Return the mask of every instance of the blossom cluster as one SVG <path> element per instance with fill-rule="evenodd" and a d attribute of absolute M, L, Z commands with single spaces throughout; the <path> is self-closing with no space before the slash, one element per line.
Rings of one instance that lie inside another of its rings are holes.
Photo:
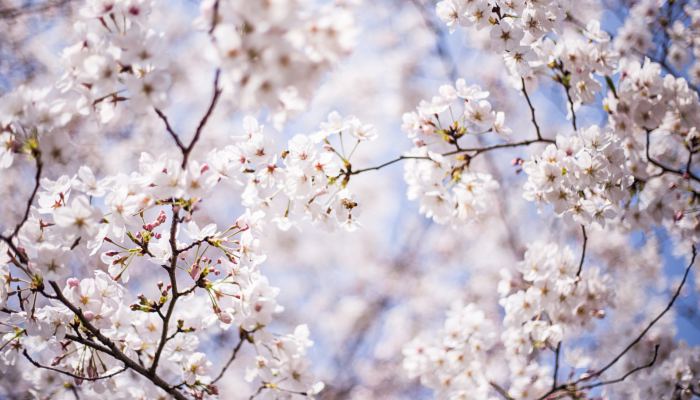
<path fill-rule="evenodd" d="M 597 269 L 588 267 L 580 273 L 573 252 L 568 248 L 536 241 L 528 247 L 522 262 L 518 263 L 514 276 L 505 268 L 502 272 L 504 278 L 499 285 L 500 303 L 505 313 L 501 326 L 488 317 L 475 305 L 457 306 L 449 313 L 443 331 L 429 339 L 418 337 L 404 348 L 404 367 L 410 376 L 420 376 L 422 384 L 436 390 L 436 395 L 441 398 L 468 398 L 478 393 L 478 398 L 490 398 L 496 394 L 493 383 L 496 378 L 503 377 L 503 373 L 494 369 L 501 356 L 505 357 L 509 369 L 507 394 L 515 399 L 536 399 L 552 387 L 552 377 L 550 366 L 538 362 L 539 354 L 548 349 L 554 349 L 565 339 L 574 339 L 593 328 L 593 322 L 605 316 L 605 310 L 612 306 L 611 278 Z"/>
<path fill-rule="evenodd" d="M 261 125 L 253 117 L 247 117 L 244 121 L 245 134 L 234 139 L 235 143 L 210 154 L 210 164 L 219 176 L 228 178 L 243 186 L 242 204 L 249 209 L 263 212 L 266 220 L 274 223 L 279 228 L 285 230 L 302 220 L 306 219 L 332 229 L 337 226 L 353 231 L 358 225 L 359 204 L 346 186 L 348 182 L 347 170 L 353 151 L 349 154 L 342 154 L 345 150 L 344 141 L 353 141 L 355 150 L 360 144 L 376 137 L 374 126 L 360 122 L 355 116 L 343 117 L 333 111 L 317 133 L 307 135 L 297 134 L 289 140 L 285 149 L 280 153 L 274 152 L 274 144 Z M 341 142 L 333 147 L 331 140 Z"/>
<path fill-rule="evenodd" d="M 173 399 L 253 398 L 416 398 L 431 394 L 440 399 L 689 398 L 700 393 L 700 349 L 683 343 L 692 333 L 678 318 L 700 322 L 692 290 L 700 288 L 694 269 L 700 232 L 700 135 L 699 1 L 503 0 L 450 0 L 365 3 L 358 0 L 205 0 L 201 1 L 101 0 L 34 2 L 11 0 L 0 13 L 0 260 L 0 398 Z M 443 36 L 461 25 L 471 29 L 465 39 L 476 49 L 458 49 L 460 38 Z M 25 59 L 24 82 L 7 77 L 10 63 Z M 689 256 L 681 279 L 664 266 L 680 260 L 681 253 Z M 369 172 L 398 167 L 404 167 L 400 185 L 388 174 Z M 408 151 L 399 154 L 392 134 L 403 135 Z M 404 185 L 420 216 L 401 200 Z M 442 86 L 443 74 L 469 77 Z M 375 164 L 361 165 L 363 158 L 388 156 Z"/>
<path fill-rule="evenodd" d="M 627 161 L 627 168 L 639 184 L 639 201 L 629 207 L 626 220 L 633 228 L 642 228 L 650 224 L 663 225 L 684 237 L 697 238 L 698 215 L 693 211 L 697 205 L 698 180 L 691 169 L 693 158 L 698 149 L 698 127 L 700 123 L 700 105 L 697 92 L 690 88 L 686 79 L 661 74 L 661 66 L 646 59 L 643 63 L 631 61 L 621 65 L 621 74 L 615 93 L 609 94 L 605 101 L 610 124 L 621 138 Z"/>
<path fill-rule="evenodd" d="M 506 136 L 511 130 L 504 125 L 504 112 L 494 110 L 487 98 L 490 94 L 476 85 L 468 86 L 463 79 L 458 79 L 454 85 L 442 85 L 438 94 L 429 101 L 421 101 L 416 111 L 404 114 L 402 128 L 409 138 L 413 140 L 414 147 L 409 151 L 404 171 L 404 177 L 408 187 L 408 199 L 419 201 L 421 213 L 439 223 L 444 224 L 450 221 L 461 222 L 473 220 L 488 209 L 490 198 L 499 185 L 489 174 L 470 170 L 471 155 L 459 145 L 461 141 L 491 132 Z"/>
<path fill-rule="evenodd" d="M 547 61 L 547 65 L 558 71 L 556 77 L 569 92 L 575 105 L 592 103 L 602 88 L 599 78 L 612 75 L 616 70 L 618 62 L 617 52 L 610 48 L 610 38 L 608 34 L 601 30 L 598 21 L 591 21 L 587 26 L 582 36 L 564 36 L 553 45 L 548 38 L 543 47 L 554 46 Z M 547 55 L 547 49 L 542 52 Z"/>
<path fill-rule="evenodd" d="M 316 8 L 298 0 L 279 2 L 263 2 L 252 4 L 244 0 L 209 0 L 201 3 L 202 21 L 207 29 L 212 29 L 213 45 L 225 78 L 225 85 L 235 89 L 235 98 L 241 108 L 246 109 L 263 106 L 282 112 L 303 110 L 311 93 L 324 71 L 350 52 L 354 44 L 355 30 L 352 12 L 343 3 L 332 3 Z"/>
<path fill-rule="evenodd" d="M 465 398 L 474 397 L 487 400 L 492 390 L 486 373 L 488 365 L 489 351 L 497 343 L 496 327 L 474 303 L 467 305 L 455 305 L 448 314 L 442 331 L 436 335 L 439 339 L 417 338 L 404 348 L 404 368 L 410 377 L 420 377 L 422 384 L 435 390 L 436 398 Z"/>
<path fill-rule="evenodd" d="M 531 69 L 537 67 L 541 64 L 539 52 L 542 44 L 542 39 L 552 32 L 561 31 L 561 26 L 566 17 L 566 11 L 560 1 L 554 0 L 539 1 L 533 2 L 521 0 L 512 1 L 494 0 L 444 0 L 437 3 L 436 10 L 438 16 L 452 31 L 458 25 L 486 31 L 490 37 L 489 44 L 496 52 L 502 52 L 511 72 L 521 76 L 529 74 Z"/>
<path fill-rule="evenodd" d="M 631 184 L 631 174 L 627 171 L 625 154 L 619 139 L 608 129 L 594 125 L 577 131 L 575 136 L 557 136 L 555 144 L 549 144 L 541 154 L 524 163 L 523 168 L 528 177 L 524 190 L 524 197 L 529 200 L 552 205 L 557 214 L 569 216 L 579 223 L 586 224 L 595 223 L 602 225 L 621 214 L 621 208 L 630 195 L 628 188 Z"/>
<path fill-rule="evenodd" d="M 606 389 L 606 394 L 611 397 L 635 398 L 657 398 L 661 399 L 671 395 L 677 398 L 693 398 L 697 387 L 697 375 L 700 368 L 700 353 L 697 348 L 682 344 L 664 356 L 664 360 L 650 370 L 642 371 L 638 379 L 628 382 L 624 382 L 620 385 L 611 387 Z M 641 359 L 633 361 L 645 362 Z"/>
<path fill-rule="evenodd" d="M 2 304 L 6 304 L 11 283 L 29 282 L 28 294 L 18 296 L 23 304 L 39 293 L 51 299 L 51 303 L 3 317 L 3 326 L 9 327 L 8 342 L 1 355 L 4 365 L 12 365 L 23 351 L 35 352 L 42 348 L 41 359 L 53 359 L 52 365 L 61 367 L 77 375 L 91 378 L 114 373 L 122 360 L 72 336 L 97 329 L 126 356 L 156 365 L 162 353 L 161 374 L 171 381 L 180 380 L 196 396 L 217 395 L 211 363 L 199 348 L 199 341 L 206 337 L 194 332 L 236 328 L 242 339 L 254 344 L 258 355 L 254 374 L 249 374 L 248 379 L 261 379 L 273 389 L 314 393 L 322 387 L 309 375 L 305 352 L 310 342 L 303 328 L 290 337 L 277 337 L 263 330 L 282 309 L 275 300 L 278 292 L 259 271 L 258 265 L 266 259 L 259 249 L 259 222 L 263 214 L 248 211 L 224 231 L 213 224 L 200 228 L 193 218 L 203 197 L 221 178 L 206 164 L 193 161 L 183 170 L 180 163 L 167 155 L 156 157 L 143 153 L 137 172 L 96 179 L 89 167 L 83 167 L 75 177 L 62 176 L 56 180 L 42 179 L 36 205 L 18 237 L 25 266 L 16 272 L 9 272 L 10 259 L 3 259 Z M 157 283 L 157 296 L 134 295 L 127 284 L 131 275 L 144 276 L 151 263 L 170 271 L 171 284 Z M 97 268 L 93 278 L 70 278 L 78 251 L 101 254 L 107 273 Z M 57 288 L 63 281 L 62 297 L 79 309 L 78 313 L 55 295 L 47 293 L 48 287 Z M 118 387 L 104 388 L 101 381 L 89 382 L 91 390 L 121 391 Z M 189 281 L 187 290 L 174 285 L 181 268 L 180 286 Z M 219 255 L 205 255 L 205 248 L 213 248 Z M 173 306 L 178 299 L 182 307 L 175 311 Z M 197 312 L 209 308 L 209 313 Z M 171 318 L 178 323 L 168 324 Z"/>
<path fill-rule="evenodd" d="M 637 2 L 631 6 L 628 15 L 623 24 L 619 29 L 614 42 L 615 48 L 621 53 L 633 58 L 640 54 L 658 56 L 657 60 L 664 63 L 678 71 L 683 71 L 687 68 L 690 81 L 695 84 L 700 83 L 700 63 L 697 58 L 700 53 L 700 45 L 695 38 L 700 27 L 700 7 L 696 1 L 684 2 L 665 2 L 660 6 L 658 2 L 646 0 Z M 655 45 L 658 40 L 654 32 L 661 32 L 661 36 L 668 42 L 662 47 L 662 51 L 659 56 Z"/>
<path fill-rule="evenodd" d="M 611 278 L 594 267 L 588 266 L 583 269 L 570 248 L 541 242 L 536 242 L 528 247 L 522 262 L 517 265 L 518 277 L 502 280 L 499 289 L 504 296 L 501 303 L 505 311 L 504 322 L 505 328 L 502 339 L 508 353 L 522 357 L 526 357 L 536 349 L 554 348 L 565 338 L 575 337 L 583 331 L 592 329 L 594 320 L 605 317 L 605 309 L 612 305 Z"/>
<path fill-rule="evenodd" d="M 57 86 L 64 99 L 67 113 L 86 116 L 96 110 L 101 122 L 109 122 L 119 113 L 118 104 L 127 100 L 131 112 L 139 113 L 146 112 L 152 107 L 161 108 L 168 104 L 168 93 L 171 83 L 171 76 L 168 70 L 168 59 L 164 53 L 166 45 L 163 33 L 151 28 L 148 19 L 154 5 L 153 1 L 111 1 L 95 0 L 86 3 L 81 10 L 82 20 L 75 26 L 80 41 L 64 50 L 63 57 L 66 73 Z"/>

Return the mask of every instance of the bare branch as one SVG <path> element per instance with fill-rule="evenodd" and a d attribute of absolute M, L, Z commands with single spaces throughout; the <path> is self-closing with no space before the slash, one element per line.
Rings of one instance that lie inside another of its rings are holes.
<path fill-rule="evenodd" d="M 689 178 L 694 180 L 700 183 L 700 177 L 699 177 L 691 171 L 689 167 L 690 163 L 688 163 L 688 167 L 686 171 L 681 170 L 672 168 L 665 165 L 651 157 L 650 152 L 650 140 L 651 130 L 647 129 L 646 132 L 646 157 L 649 162 L 661 169 L 665 172 L 672 173 L 683 177 L 684 178 Z M 693 159 L 691 158 L 689 161 Z M 692 152 L 691 155 L 692 158 Z"/>
<path fill-rule="evenodd" d="M 81 309 L 72 304 L 62 293 L 58 284 L 54 281 L 50 281 L 49 284 L 53 289 L 55 293 L 55 298 L 68 308 L 78 319 L 86 330 L 100 341 L 105 346 L 111 351 L 108 354 L 125 364 L 125 366 L 133 370 L 146 378 L 177 400 L 188 400 L 179 390 L 174 388 L 161 378 L 124 354 L 113 341 L 105 336 L 86 318 Z"/>
<path fill-rule="evenodd" d="M 560 341 L 557 345 L 555 352 L 555 361 L 553 375 L 553 380 L 552 389 L 554 389 L 557 387 L 558 375 L 560 359 L 561 343 Z"/>
<path fill-rule="evenodd" d="M 239 334 L 240 340 L 234 348 L 231 355 L 226 363 L 222 368 L 218 375 L 213 379 L 211 383 L 213 384 L 220 380 L 224 375 L 227 370 L 236 358 L 239 351 L 242 347 L 243 343 L 248 340 L 248 334 L 245 330 L 241 329 Z"/>
<path fill-rule="evenodd" d="M 657 343 L 654 348 L 654 352 L 652 360 L 648 363 L 644 365 L 636 367 L 625 373 L 622 377 L 610 380 L 598 382 L 593 384 L 585 385 L 579 388 L 580 390 L 591 389 L 597 387 L 618 383 L 624 381 L 626 378 L 639 371 L 645 369 L 652 367 L 655 363 L 657 359 L 659 348 L 660 347 Z"/>
<path fill-rule="evenodd" d="M 160 109 L 154 108 L 155 111 L 160 118 L 164 122 L 167 131 L 174 140 L 179 149 L 184 153 L 186 148 L 180 139 L 178 135 L 171 126 L 167 117 Z"/>
<path fill-rule="evenodd" d="M 578 380 L 576 383 L 587 380 L 594 377 L 602 375 L 606 371 L 618 362 L 628 351 L 641 341 L 648 331 L 671 309 L 676 300 L 680 295 L 682 289 L 685 283 L 696 258 L 697 252 L 695 245 L 692 245 L 692 255 L 691 260 L 686 269 L 681 282 L 675 292 L 670 301 L 663 311 L 656 316 L 634 340 L 622 351 L 607 364 L 595 373 L 590 375 L 589 376 Z"/>
<path fill-rule="evenodd" d="M 542 140 L 541 131 L 536 119 L 535 109 L 532 103 L 526 88 L 524 78 L 521 77 L 521 82 L 522 86 L 521 90 L 525 97 L 531 114 L 531 121 L 535 127 L 536 133 L 538 139 Z"/>
<path fill-rule="evenodd" d="M 583 238 L 582 251 L 579 263 L 579 266 L 576 274 L 577 278 L 580 277 L 582 270 L 585 258 L 588 238 L 586 230 L 584 225 L 582 223 L 581 227 Z"/>
<path fill-rule="evenodd" d="M 647 325 L 638 336 L 610 361 L 606 365 L 592 373 L 586 375 L 573 382 L 567 382 L 553 388 L 538 398 L 538 400 L 544 400 L 554 393 L 561 391 L 570 391 L 580 383 L 586 381 L 599 377 L 614 365 L 636 345 L 641 341 L 648 332 L 672 307 L 679 296 L 687 280 L 690 271 L 696 259 L 697 250 L 694 244 L 692 247 L 692 256 L 690 262 L 686 268 L 681 282 L 677 288 L 667 306 L 651 321 Z M 632 374 L 642 369 L 650 367 L 656 360 L 656 353 L 658 350 L 658 345 L 655 351 L 655 355 L 650 365 L 645 365 L 634 369 L 621 378 L 617 378 L 623 380 Z M 579 388 L 580 389 L 592 387 L 602 386 L 602 384 L 590 384 Z M 619 380 L 615 379 L 613 380 L 600 382 L 606 384 L 616 383 Z"/>
<path fill-rule="evenodd" d="M 443 156 L 450 156 L 465 153 L 474 153 L 470 155 L 472 158 L 477 156 L 477 155 L 500 149 L 527 146 L 536 143 L 547 143 L 554 144 L 556 141 L 549 139 L 538 139 L 528 140 L 517 142 L 507 143 L 503 143 L 489 146 L 473 148 L 462 148 L 441 154 Z M 344 174 L 349 175 L 354 175 L 373 170 L 378 170 L 397 162 L 409 159 L 414 159 L 431 160 L 430 156 L 407 156 L 403 155 L 396 158 L 376 166 L 355 170 L 350 169 Z"/>
<path fill-rule="evenodd" d="M 199 139 L 202 132 L 214 110 L 217 104 L 222 91 L 219 85 L 221 70 L 217 69 L 215 74 L 213 94 L 209 106 L 196 129 L 195 135 L 183 154 L 183 159 L 182 164 L 183 170 L 186 165 L 190 154 L 195 145 Z"/>
<path fill-rule="evenodd" d="M 183 155 L 183 159 L 181 165 L 183 169 L 186 167 L 190 154 L 200 138 L 202 132 L 213 112 L 214 111 L 220 97 L 222 90 L 219 85 L 221 70 L 217 69 L 215 74 L 214 83 L 214 89 L 210 103 L 205 113 L 201 119 L 196 129 L 193 137 L 189 144 L 185 145 L 173 128 L 164 112 L 157 108 L 154 108 L 155 112 L 164 123 L 167 131 L 173 139 Z"/>
<path fill-rule="evenodd" d="M 163 318 L 163 324 L 160 341 L 156 350 L 153 361 L 148 372 L 155 374 L 164 347 L 168 340 L 168 333 L 170 321 L 175 308 L 176 303 L 180 295 L 178 289 L 176 275 L 177 259 L 180 253 L 177 247 L 176 235 L 179 218 L 179 212 L 174 206 L 173 209 L 172 221 L 170 227 L 170 242 L 171 252 L 170 265 L 167 269 L 171 288 L 171 298 L 165 315 Z"/>
<path fill-rule="evenodd" d="M 508 393 L 508 392 L 499 385 L 497 383 L 490 381 L 489 383 L 492 388 L 500 395 L 505 399 L 508 400 L 513 400 L 513 399 Z"/>
<path fill-rule="evenodd" d="M 577 123 L 576 114 L 574 108 L 574 103 L 572 98 L 570 94 L 570 87 L 566 85 L 564 85 L 567 98 L 572 116 L 572 126 L 575 132 L 577 129 Z"/>

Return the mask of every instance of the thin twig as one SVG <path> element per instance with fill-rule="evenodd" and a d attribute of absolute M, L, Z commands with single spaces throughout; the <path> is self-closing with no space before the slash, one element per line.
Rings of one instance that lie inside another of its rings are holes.
<path fill-rule="evenodd" d="M 111 378 L 127 370 L 126 366 L 114 372 L 109 374 L 96 377 L 88 377 L 79 375 L 66 371 L 56 368 L 40 364 L 39 362 L 31 358 L 26 349 L 22 351 L 24 356 L 30 363 L 39 368 L 45 369 L 69 376 L 77 380 L 94 381 Z"/>
<path fill-rule="evenodd" d="M 577 129 L 577 125 L 576 114 L 574 108 L 574 103 L 572 98 L 570 94 L 570 87 L 565 85 L 565 90 L 567 98 L 570 108 L 572 116 L 572 126 L 575 132 Z"/>
<path fill-rule="evenodd" d="M 166 130 L 173 139 L 175 143 L 182 153 L 183 159 L 181 165 L 183 169 L 186 167 L 190 154 L 201 136 L 203 130 L 216 107 L 222 91 L 219 85 L 221 70 L 217 69 L 215 73 L 213 94 L 209 105 L 206 111 L 200 121 L 195 131 L 195 133 L 188 145 L 185 145 L 173 128 L 164 112 L 157 108 L 154 109 L 156 113 L 165 124 Z"/>
<path fill-rule="evenodd" d="M 177 259 L 180 253 L 177 247 L 176 235 L 177 231 L 177 227 L 179 220 L 179 211 L 173 207 L 172 221 L 170 227 L 170 238 L 169 242 L 171 249 L 170 265 L 167 268 L 171 289 L 171 298 L 165 315 L 163 318 L 163 323 L 160 340 L 155 352 L 154 358 L 149 369 L 149 373 L 156 373 L 159 361 L 163 350 L 168 340 L 168 332 L 171 318 L 175 308 L 176 303 L 180 295 L 178 289 L 176 275 Z"/>
<path fill-rule="evenodd" d="M 595 373 L 588 376 L 588 377 L 580 379 L 577 383 L 591 378 L 595 376 L 600 376 L 619 361 L 629 350 L 642 340 L 645 335 L 672 307 L 676 300 L 680 295 L 682 289 L 685 283 L 696 258 L 697 252 L 695 245 L 692 245 L 692 255 L 691 260 L 685 270 L 681 283 L 680 283 L 670 301 L 663 311 L 656 316 L 634 340 L 622 351 L 607 364 Z"/>
<path fill-rule="evenodd" d="M 648 363 L 644 365 L 636 367 L 625 373 L 622 377 L 610 380 L 597 382 L 597 383 L 586 385 L 579 387 L 579 390 L 591 389 L 597 387 L 618 383 L 624 381 L 626 378 L 639 371 L 645 369 L 652 367 L 655 363 L 657 359 L 659 348 L 660 347 L 657 343 L 654 348 L 654 352 L 652 360 Z"/>
<path fill-rule="evenodd" d="M 531 121 L 535 127 L 537 138 L 542 140 L 541 131 L 536 119 L 535 109 L 532 103 L 526 88 L 524 78 L 521 77 L 521 82 L 522 86 L 521 90 L 525 97 L 531 114 Z"/>
<path fill-rule="evenodd" d="M 539 139 L 527 140 L 519 142 L 497 144 L 485 147 L 469 148 L 462 148 L 441 154 L 443 156 L 450 156 L 459 154 L 472 152 L 472 158 L 480 154 L 486 153 L 490 151 L 506 148 L 512 148 L 530 145 L 536 143 L 547 143 L 554 144 L 556 141 L 549 139 Z M 433 160 L 428 156 L 411 156 L 401 155 L 401 156 L 373 167 L 364 168 L 356 170 L 351 170 L 347 172 L 347 175 L 354 175 L 373 170 L 378 170 L 390 165 L 405 160 L 410 159 Z"/>
<path fill-rule="evenodd" d="M 72 304 L 63 294 L 55 281 L 49 281 L 49 285 L 53 288 L 55 298 L 68 308 L 78 319 L 83 327 L 101 342 L 105 346 L 111 351 L 108 354 L 122 362 L 129 368 L 148 379 L 154 384 L 162 389 L 174 398 L 178 400 L 188 400 L 180 391 L 175 389 L 155 373 L 148 370 L 141 365 L 124 354 L 113 341 L 105 336 L 86 318 L 81 309 Z"/>
<path fill-rule="evenodd" d="M 217 69 L 215 74 L 213 94 L 208 108 L 199 123 L 196 129 L 195 134 L 191 141 L 185 150 L 183 154 L 182 169 L 186 166 L 190 153 L 199 139 L 203 130 L 214 110 L 217 104 L 222 91 L 219 85 L 221 70 Z"/>
<path fill-rule="evenodd" d="M 554 389 L 557 387 L 558 375 L 560 359 L 561 344 L 561 340 L 557 345 L 555 352 L 555 359 L 553 375 L 553 380 L 552 389 Z"/>
<path fill-rule="evenodd" d="M 239 351 L 242 347 L 243 343 L 247 340 L 247 332 L 241 330 L 240 335 L 240 340 L 234 348 L 231 355 L 226 363 L 222 368 L 218 375 L 213 379 L 211 383 L 213 384 L 220 380 L 224 375 L 227 370 L 236 358 Z"/>
<path fill-rule="evenodd" d="M 171 126 L 167 117 L 160 109 L 154 108 L 155 111 L 160 118 L 164 122 L 167 131 L 174 140 L 179 149 L 184 153 L 186 148 L 180 139 L 178 135 Z"/>
<path fill-rule="evenodd" d="M 694 244 L 692 247 L 692 256 L 690 262 L 686 268 L 681 282 L 677 288 L 667 306 L 643 329 L 641 333 L 608 363 L 603 367 L 572 382 L 567 382 L 553 388 L 538 398 L 538 400 L 545 400 L 551 395 L 559 391 L 569 391 L 580 383 L 600 376 L 613 366 L 637 344 L 641 341 L 651 328 L 670 310 L 680 294 L 687 280 L 690 271 L 696 259 L 697 250 Z M 648 367 L 642 366 L 634 369 L 632 373 Z M 626 375 L 625 378 L 630 375 Z"/>
<path fill-rule="evenodd" d="M 680 176 L 685 178 L 689 178 L 694 180 L 700 183 L 700 177 L 693 173 L 688 167 L 686 171 L 679 169 L 675 169 L 667 166 L 663 164 L 650 156 L 650 140 L 651 130 L 647 129 L 646 132 L 646 157 L 649 162 L 666 172 L 672 173 Z"/>
<path fill-rule="evenodd" d="M 500 395 L 505 399 L 508 400 L 513 400 L 513 399 L 508 393 L 508 392 L 499 385 L 497 383 L 490 381 L 489 383 L 492 388 Z"/>
<path fill-rule="evenodd" d="M 583 237 L 582 250 L 578 268 L 576 275 L 578 277 L 580 277 L 582 270 L 585 258 L 588 238 L 586 230 L 584 225 L 582 223 L 581 228 Z"/>

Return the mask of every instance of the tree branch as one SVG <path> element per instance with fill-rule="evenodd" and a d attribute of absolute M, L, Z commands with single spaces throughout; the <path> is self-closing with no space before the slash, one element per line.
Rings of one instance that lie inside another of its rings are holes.
<path fill-rule="evenodd" d="M 538 400 L 545 400 L 551 395 L 559 391 L 570 391 L 580 383 L 600 376 L 613 366 L 637 344 L 641 341 L 651 328 L 670 310 L 677 299 L 680 295 L 681 291 L 687 280 L 690 271 L 696 259 L 697 250 L 694 244 L 692 247 L 692 256 L 690 262 L 686 268 L 681 282 L 677 288 L 667 306 L 643 329 L 641 333 L 608 363 L 596 371 L 582 377 L 573 382 L 567 382 L 553 388 L 538 398 Z M 656 360 L 656 353 L 659 349 L 655 349 L 655 355 L 650 365 L 641 366 L 634 369 L 621 378 L 617 378 L 623 380 L 632 374 L 642 369 L 650 367 Z M 615 380 L 601 382 L 601 385 L 591 386 L 595 384 L 586 385 L 578 389 L 590 387 L 602 386 L 602 383 L 607 384 L 615 383 L 619 380 Z"/>
<path fill-rule="evenodd" d="M 174 398 L 178 400 L 187 400 L 187 398 L 179 391 L 171 386 L 159 376 L 145 368 L 141 365 L 124 354 L 113 341 L 103 335 L 85 316 L 81 310 L 70 302 L 63 294 L 55 281 L 50 281 L 49 284 L 54 290 L 56 299 L 68 308 L 79 320 L 85 329 L 107 347 L 110 351 L 109 355 L 124 363 L 126 367 L 131 369 L 148 379 L 154 384 L 162 389 Z"/>
<path fill-rule="evenodd" d="M 450 156 L 459 154 L 472 152 L 471 157 L 476 157 L 477 155 L 500 149 L 527 146 L 536 143 L 549 143 L 554 145 L 555 141 L 550 139 L 538 138 L 539 139 L 528 140 L 517 142 L 498 144 L 484 147 L 470 148 L 462 148 L 441 154 L 443 156 Z M 354 170 L 351 169 L 345 172 L 345 175 L 354 175 L 373 170 L 378 170 L 403 160 L 411 159 L 432 160 L 429 156 L 411 156 L 401 155 L 401 156 L 376 166 Z"/>
<path fill-rule="evenodd" d="M 231 355 L 226 363 L 222 368 L 218 375 L 213 379 L 211 383 L 214 384 L 222 378 L 227 370 L 236 358 L 239 351 L 242 347 L 243 343 L 248 339 L 248 332 L 242 329 L 240 329 L 239 337 L 239 341 L 233 350 Z"/>
<path fill-rule="evenodd" d="M 215 109 L 221 94 L 222 90 L 219 85 L 221 70 L 217 68 L 213 84 L 214 88 L 210 103 L 205 113 L 201 119 L 195 131 L 195 133 L 188 145 L 185 145 L 172 127 L 166 115 L 159 108 L 154 108 L 156 113 L 164 123 L 167 131 L 173 139 L 180 150 L 182 154 L 183 158 L 181 165 L 183 169 L 186 167 L 190 154 L 200 138 L 202 132 L 212 114 Z"/>
<path fill-rule="evenodd" d="M 24 356 L 30 363 L 39 368 L 45 369 L 59 373 L 73 378 L 77 380 L 94 381 L 111 378 L 127 370 L 126 366 L 121 369 L 109 374 L 96 377 L 90 377 L 82 376 L 66 371 L 56 368 L 48 366 L 43 365 L 31 358 L 26 349 L 22 351 Z"/>
<path fill-rule="evenodd" d="M 193 138 L 183 154 L 183 159 L 182 164 L 183 170 L 186 165 L 190 154 L 195 145 L 199 139 L 202 132 L 214 110 L 217 104 L 222 91 L 219 85 L 221 70 L 217 69 L 215 73 L 214 86 L 212 98 L 208 108 L 200 121 L 199 125 L 197 127 Z"/>
<path fill-rule="evenodd" d="M 624 381 L 626 378 L 639 371 L 645 369 L 652 367 L 656 362 L 660 345 L 656 344 L 654 348 L 654 352 L 652 360 L 648 363 L 644 365 L 636 367 L 624 374 L 622 377 L 606 381 L 597 382 L 593 384 L 585 385 L 579 388 L 580 390 L 591 389 L 597 387 L 618 383 Z"/>
<path fill-rule="evenodd" d="M 700 183 L 700 178 L 695 174 L 688 168 L 686 172 L 679 169 L 674 169 L 665 165 L 651 157 L 650 152 L 650 140 L 651 130 L 646 129 L 646 157 L 649 162 L 666 172 L 675 174 L 687 179 L 688 178 L 692 179 Z"/>
<path fill-rule="evenodd" d="M 581 227 L 583 238 L 582 251 L 576 276 L 577 278 L 580 277 L 582 270 L 585 258 L 588 238 L 586 230 L 584 225 L 582 223 Z"/>
<path fill-rule="evenodd" d="M 524 78 L 521 77 L 521 82 L 522 86 L 521 90 L 525 97 L 531 114 L 531 121 L 535 127 L 537 138 L 542 141 L 541 131 L 536 119 L 535 109 L 532 103 L 526 88 Z"/>
<path fill-rule="evenodd" d="M 558 375 L 560 359 L 561 343 L 562 345 L 561 340 L 557 345 L 555 352 L 555 361 L 553 375 L 553 380 L 552 389 L 556 388 L 557 386 Z"/>

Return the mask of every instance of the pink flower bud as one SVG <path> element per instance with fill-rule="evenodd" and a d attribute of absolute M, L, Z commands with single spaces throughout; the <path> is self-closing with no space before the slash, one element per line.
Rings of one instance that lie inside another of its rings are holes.
<path fill-rule="evenodd" d="M 197 278 L 199 275 L 201 271 L 201 266 L 200 268 L 199 264 L 194 264 L 191 268 L 189 272 L 190 276 L 193 280 L 197 280 Z"/>
<path fill-rule="evenodd" d="M 66 285 L 72 289 L 75 288 L 79 286 L 80 282 L 77 278 L 69 278 L 66 283 L 68 284 Z"/>
<path fill-rule="evenodd" d="M 94 319 L 95 315 L 93 312 L 89 311 L 85 311 L 83 314 L 88 321 L 90 321 Z"/>
<path fill-rule="evenodd" d="M 683 212 L 682 210 L 678 210 L 674 215 L 674 221 L 676 222 L 680 221 L 683 217 Z"/>
<path fill-rule="evenodd" d="M 219 312 L 218 315 L 218 317 L 221 322 L 225 324 L 229 324 L 231 323 L 233 319 L 229 312 Z"/>

